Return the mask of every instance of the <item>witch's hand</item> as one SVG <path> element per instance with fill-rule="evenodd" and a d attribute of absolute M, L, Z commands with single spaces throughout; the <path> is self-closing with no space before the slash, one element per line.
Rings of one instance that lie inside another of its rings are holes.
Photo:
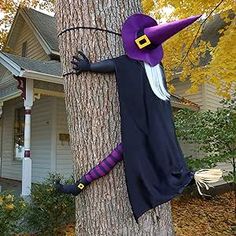
<path fill-rule="evenodd" d="M 84 52 L 78 51 L 79 56 L 73 56 L 73 58 L 71 62 L 73 64 L 73 68 L 76 72 L 76 73 L 78 76 L 81 72 L 85 71 L 89 71 L 91 70 L 91 66 L 89 60 L 83 53 Z"/>
<path fill-rule="evenodd" d="M 62 184 L 60 183 L 61 179 L 56 179 L 54 183 L 53 184 L 56 190 L 56 191 L 60 192 L 60 191 Z"/>

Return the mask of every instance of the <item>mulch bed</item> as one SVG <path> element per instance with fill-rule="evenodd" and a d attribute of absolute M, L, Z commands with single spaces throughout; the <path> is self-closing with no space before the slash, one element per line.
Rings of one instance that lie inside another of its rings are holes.
<path fill-rule="evenodd" d="M 192 196 L 188 194 L 181 195 L 181 196 L 172 200 L 172 211 L 175 230 L 176 236 L 229 236 L 236 235 L 236 217 L 235 212 L 236 206 L 235 202 L 236 196 L 234 191 L 230 191 L 219 195 L 217 195 L 209 199 L 205 199 L 202 197 Z"/>
<path fill-rule="evenodd" d="M 176 236 L 231 236 L 236 235 L 236 217 L 235 213 L 236 205 L 236 193 L 233 191 L 229 191 L 227 192 L 207 199 L 202 197 L 198 195 L 184 194 L 179 197 L 175 198 L 171 201 L 172 208 L 173 222 Z M 66 235 L 70 236 L 74 236 L 74 225 L 68 225 L 67 231 Z M 64 233 L 56 235 L 65 235 Z"/>

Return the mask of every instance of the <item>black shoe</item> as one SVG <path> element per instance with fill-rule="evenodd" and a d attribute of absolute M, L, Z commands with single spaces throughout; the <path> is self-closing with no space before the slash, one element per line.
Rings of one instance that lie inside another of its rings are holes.
<path fill-rule="evenodd" d="M 89 184 L 82 176 L 82 178 L 75 183 L 76 184 L 68 185 L 64 185 L 60 183 L 60 180 L 57 180 L 55 184 L 55 187 L 58 192 L 62 193 L 71 194 L 75 196 L 76 196 Z"/>

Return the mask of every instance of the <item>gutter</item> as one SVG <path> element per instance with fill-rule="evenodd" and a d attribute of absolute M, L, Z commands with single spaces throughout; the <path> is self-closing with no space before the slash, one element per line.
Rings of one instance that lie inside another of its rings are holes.
<path fill-rule="evenodd" d="M 1 64 L 5 67 L 14 75 L 20 77 L 31 78 L 29 79 L 37 80 L 54 83 L 59 84 L 63 84 L 63 78 L 62 76 L 52 75 L 44 73 L 34 71 L 25 69 L 21 67 L 13 61 L 6 55 L 4 53 L 0 52 L 0 64 Z"/>
<path fill-rule="evenodd" d="M 0 63 L 5 67 L 13 74 L 16 76 L 17 76 L 21 77 L 22 75 L 22 69 L 19 65 L 14 62 L 8 57 L 3 53 L 0 53 Z"/>
<path fill-rule="evenodd" d="M 18 97 L 22 94 L 21 93 L 18 89 L 18 91 L 10 94 L 6 96 L 0 98 L 1 99 L 0 102 L 4 102 Z"/>
<path fill-rule="evenodd" d="M 43 81 L 48 82 L 59 84 L 64 84 L 63 77 L 61 76 L 52 75 L 38 72 L 30 70 L 22 70 L 22 74 L 18 77 L 23 77 L 35 80 Z"/>
<path fill-rule="evenodd" d="M 195 103 L 190 100 L 189 100 L 184 97 L 179 96 L 174 94 L 170 94 L 172 95 L 170 96 L 174 98 L 178 100 L 177 101 L 169 100 L 171 101 L 171 105 L 172 104 L 179 108 L 191 108 L 191 110 L 196 111 L 200 110 L 200 106 L 199 105 Z"/>

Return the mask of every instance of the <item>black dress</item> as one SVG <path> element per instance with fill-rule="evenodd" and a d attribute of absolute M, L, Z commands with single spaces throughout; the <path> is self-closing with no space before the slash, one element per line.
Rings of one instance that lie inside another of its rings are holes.
<path fill-rule="evenodd" d="M 124 151 L 124 159 L 126 179 L 129 197 L 133 212 L 136 220 L 146 211 L 170 200 L 175 196 L 183 191 L 184 187 L 192 180 L 194 174 L 187 169 L 183 155 L 176 137 L 170 102 L 159 99 L 153 92 L 151 88 L 142 63 L 131 59 L 124 55 L 114 59 L 116 76 L 120 103 L 121 127 L 121 134 Z"/>

